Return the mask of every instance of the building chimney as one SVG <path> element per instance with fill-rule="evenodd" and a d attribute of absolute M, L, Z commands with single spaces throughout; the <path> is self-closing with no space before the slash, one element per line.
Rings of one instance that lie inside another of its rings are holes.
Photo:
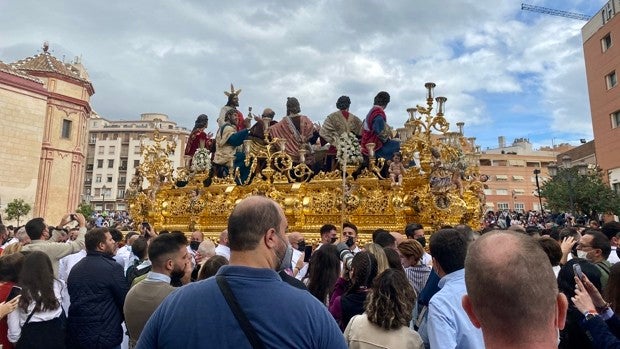
<path fill-rule="evenodd" d="M 499 136 L 498 138 L 498 142 L 499 148 L 504 148 L 506 147 L 505 138 L 504 136 Z"/>

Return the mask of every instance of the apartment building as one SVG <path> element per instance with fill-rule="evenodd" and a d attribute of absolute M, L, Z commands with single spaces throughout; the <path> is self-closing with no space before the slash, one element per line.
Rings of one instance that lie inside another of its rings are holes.
<path fill-rule="evenodd" d="M 549 179 L 547 167 L 551 162 L 555 162 L 558 154 L 571 148 L 571 146 L 564 144 L 551 148 L 546 148 L 534 150 L 528 139 L 524 138 L 515 139 L 511 145 L 506 145 L 505 138 L 501 135 L 498 139 L 498 147 L 481 151 L 480 164 L 480 173 L 488 176 L 487 186 L 485 190 L 487 210 L 497 211 L 504 210 L 523 212 L 531 210 L 539 211 L 544 200 L 539 199 L 536 180 L 538 176 L 538 184 L 542 185 L 544 181 Z"/>
<path fill-rule="evenodd" d="M 620 0 L 611 0 L 606 3 L 591 19 L 582 29 L 583 46 L 594 138 L 597 164 L 603 170 L 604 178 L 616 192 L 620 193 L 620 139 L 620 86 L 618 86 L 618 76 L 620 72 L 620 16 L 616 16 L 620 10 Z"/>
<path fill-rule="evenodd" d="M 94 113 L 89 121 L 87 157 L 86 162 L 84 189 L 81 200 L 91 204 L 96 211 L 127 210 L 125 194 L 136 168 L 142 160 L 141 147 L 142 142 L 147 145 L 151 143 L 154 131 L 158 130 L 160 135 L 177 144 L 174 154 L 170 156 L 175 168 L 182 166 L 184 149 L 190 130 L 179 126 L 166 115 L 157 113 L 143 113 L 139 120 L 129 121 L 114 121 L 105 119 Z"/>

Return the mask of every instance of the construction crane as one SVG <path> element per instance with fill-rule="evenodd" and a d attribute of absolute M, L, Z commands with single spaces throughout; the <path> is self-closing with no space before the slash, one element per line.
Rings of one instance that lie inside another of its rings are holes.
<path fill-rule="evenodd" d="M 523 3 L 521 5 L 521 10 L 525 10 L 535 12 L 547 14 L 557 16 L 569 18 L 586 21 L 590 20 L 591 16 L 583 14 L 553 9 L 548 8 L 544 7 L 531 5 Z"/>

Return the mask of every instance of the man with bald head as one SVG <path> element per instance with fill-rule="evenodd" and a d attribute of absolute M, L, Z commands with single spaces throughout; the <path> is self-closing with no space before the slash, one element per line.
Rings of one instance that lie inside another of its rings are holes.
<path fill-rule="evenodd" d="M 290 244 L 293 249 L 292 261 L 291 261 L 293 276 L 299 280 L 301 280 L 306 275 L 308 267 L 308 263 L 304 262 L 303 259 L 305 256 L 305 249 L 306 245 L 304 236 L 299 232 L 292 232 L 287 234 L 288 238 Z"/>
<path fill-rule="evenodd" d="M 220 233 L 218 244 L 216 248 L 215 249 L 215 254 L 218 255 L 223 256 L 228 260 L 230 261 L 230 254 L 231 254 L 229 245 L 228 230 L 225 230 Z"/>
<path fill-rule="evenodd" d="M 262 196 L 251 196 L 238 203 L 228 219 L 228 238 L 231 251 L 230 264 L 220 268 L 216 276 L 203 281 L 186 285 L 167 297 L 149 320 L 139 340 L 137 348 L 191 348 L 214 343 L 220 348 L 253 348 L 247 334 L 253 338 L 253 343 L 269 348 L 348 348 L 335 321 L 323 304 L 307 292 L 290 286 L 282 281 L 277 272 L 290 265 L 292 249 L 286 239 L 287 221 L 282 208 L 274 201 Z M 279 311 L 283 304 L 291 305 L 284 311 Z M 231 304 L 240 310 L 233 315 Z M 188 323 L 200 323 L 201 326 L 187 326 Z M 239 323 L 247 323 L 244 328 Z"/>
<path fill-rule="evenodd" d="M 563 329 L 567 310 L 567 298 L 558 289 L 557 281 L 550 265 L 547 269 L 540 266 L 548 265 L 548 257 L 534 239 L 526 235 L 504 231 L 495 231 L 482 235 L 469 249 L 465 262 L 465 278 L 467 293 L 462 299 L 463 307 L 474 325 L 482 330 L 485 347 L 489 349 L 498 348 L 506 349 L 513 348 L 558 348 L 558 331 Z"/>

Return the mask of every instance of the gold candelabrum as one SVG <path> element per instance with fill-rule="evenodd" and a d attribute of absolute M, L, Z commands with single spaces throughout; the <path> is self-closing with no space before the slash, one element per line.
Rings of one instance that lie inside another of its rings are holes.
<path fill-rule="evenodd" d="M 478 229 L 484 210 L 484 191 L 479 172 L 479 148 L 475 144 L 475 138 L 464 138 L 463 123 L 458 123 L 459 131 L 449 131 L 449 124 L 444 116 L 447 97 L 433 97 L 435 83 L 426 83 L 426 105 L 407 109 L 409 116 L 403 128 L 398 130 L 401 153 L 406 168 L 401 186 L 393 186 L 389 178 L 385 178 L 390 161 L 375 155 L 376 144 L 367 144 L 368 155 L 362 165 L 341 164 L 340 168 L 335 171 L 314 173 L 306 162 L 306 149 L 300 151 L 297 164 L 286 151 L 286 140 L 269 137 L 269 120 L 264 119 L 264 138 L 261 145 L 251 139 L 243 143 L 244 165 L 250 169 L 247 178 L 241 178 L 238 168 L 225 178 L 212 177 L 208 172 L 189 171 L 185 168 L 173 170 L 168 157 L 174 150 L 173 144 L 155 136 L 150 144 L 142 147 L 143 159 L 130 187 L 129 204 L 130 212 L 135 221 L 148 220 L 156 229 L 179 230 L 186 232 L 197 230 L 206 232 L 214 240 L 226 227 L 229 214 L 239 200 L 252 195 L 266 195 L 281 205 L 288 220 L 289 231 L 301 231 L 309 242 L 319 242 L 319 228 L 325 224 L 339 225 L 348 221 L 357 225 L 360 233 L 360 243 L 371 240 L 371 232 L 380 228 L 401 233 L 409 222 L 421 223 L 430 233 L 444 225 L 466 224 Z"/>

